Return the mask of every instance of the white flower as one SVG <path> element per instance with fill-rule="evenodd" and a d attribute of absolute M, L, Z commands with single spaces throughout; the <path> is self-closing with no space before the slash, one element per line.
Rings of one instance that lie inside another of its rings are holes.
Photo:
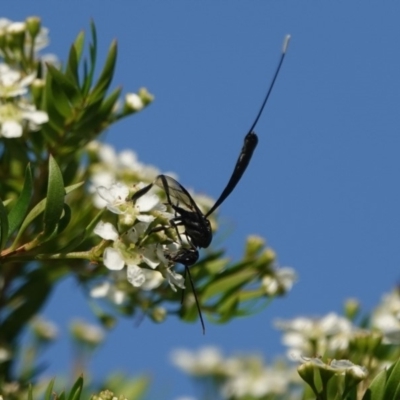
<path fill-rule="evenodd" d="M 105 335 L 104 330 L 96 325 L 90 324 L 83 321 L 78 320 L 71 323 L 71 330 L 75 337 L 82 341 L 86 342 L 92 345 L 96 345 L 103 341 Z"/>
<path fill-rule="evenodd" d="M 259 398 L 263 398 L 270 394 L 282 394 L 286 393 L 290 382 L 287 371 L 282 371 L 271 368 L 265 368 L 260 371 L 243 370 L 235 376 L 230 378 L 222 387 L 222 393 L 225 398 L 240 398 L 244 397 Z"/>
<path fill-rule="evenodd" d="M 330 362 L 330 367 L 335 370 L 339 372 L 345 372 L 352 371 L 352 373 L 362 379 L 366 377 L 368 372 L 366 368 L 362 366 L 358 365 L 355 364 L 348 360 L 343 359 L 341 360 L 335 360 L 335 359 Z"/>
<path fill-rule="evenodd" d="M 381 303 L 372 314 L 371 319 L 371 325 L 380 330 L 383 334 L 385 343 L 396 344 L 400 344 L 400 295 L 398 289 L 392 292 L 384 295 Z"/>
<path fill-rule="evenodd" d="M 114 304 L 119 305 L 123 304 L 127 297 L 124 291 L 118 289 L 115 285 L 107 281 L 98 284 L 93 287 L 90 291 L 90 296 L 93 298 L 101 298 L 106 297 L 110 299 Z"/>
<path fill-rule="evenodd" d="M 26 24 L 23 22 L 11 22 L 6 28 L 7 33 L 11 33 L 11 34 L 23 32 L 26 30 Z"/>
<path fill-rule="evenodd" d="M 0 30 L 5 30 L 7 27 L 8 26 L 12 23 L 12 21 L 6 18 L 0 18 Z"/>
<path fill-rule="evenodd" d="M 106 201 L 107 205 L 106 204 L 107 209 L 116 214 L 121 214 L 125 212 L 124 208 L 126 204 L 126 200 L 129 194 L 129 188 L 125 185 L 119 182 L 114 184 L 107 188 L 108 187 L 101 186 L 97 188 L 98 194 Z"/>
<path fill-rule="evenodd" d="M 127 268 L 127 278 L 130 283 L 135 287 L 140 287 L 144 283 L 146 278 L 145 277 L 143 273 L 141 268 L 136 265 L 128 265 Z"/>
<path fill-rule="evenodd" d="M 103 262 L 106 267 L 111 270 L 122 270 L 125 264 L 125 261 L 121 254 L 118 250 L 111 247 L 107 247 L 104 251 L 103 256 Z"/>
<path fill-rule="evenodd" d="M 147 193 L 136 200 L 135 205 L 135 207 L 139 213 L 152 211 L 151 210 L 159 203 L 159 197 L 154 194 L 149 194 Z"/>
<path fill-rule="evenodd" d="M 353 335 L 355 330 L 350 321 L 345 318 L 341 317 L 334 313 L 331 313 L 320 319 L 300 317 L 288 321 L 280 320 L 275 321 L 275 326 L 285 332 L 282 340 L 285 345 L 289 347 L 288 353 L 291 359 L 295 359 L 303 355 L 324 354 L 327 350 L 334 351 L 339 349 L 342 350 L 346 349 Z"/>
<path fill-rule="evenodd" d="M 50 41 L 49 38 L 49 29 L 45 27 L 41 27 L 41 28 L 38 34 L 35 38 L 34 45 L 34 50 L 37 52 L 44 48 L 45 47 L 47 47 Z M 27 35 L 26 40 L 26 46 L 30 47 L 31 39 L 30 35 Z"/>
<path fill-rule="evenodd" d="M 3 104 L 0 104 L 0 120 L 1 128 L 0 133 L 2 137 L 11 138 L 21 137 L 23 132 L 24 123 L 28 124 L 30 130 L 37 130 L 41 124 L 48 122 L 48 114 L 42 111 L 38 111 L 32 106 L 20 104 L 7 103 Z"/>
<path fill-rule="evenodd" d="M 280 268 L 275 271 L 272 276 L 270 275 L 265 276 L 262 280 L 262 285 L 264 286 L 265 290 L 268 295 L 273 296 L 279 294 L 283 290 L 285 293 L 291 289 L 294 283 L 297 279 L 296 273 L 294 269 L 287 267 L 283 268 Z"/>
<path fill-rule="evenodd" d="M 192 352 L 184 349 L 178 349 L 174 350 L 171 354 L 171 360 L 173 364 L 180 368 L 184 371 L 189 373 L 199 375 L 203 375 L 212 374 L 216 369 L 223 361 L 222 356 L 219 350 L 214 347 L 208 346 L 200 349 L 196 352 Z"/>
<path fill-rule="evenodd" d="M 37 336 L 41 339 L 49 341 L 54 340 L 55 340 L 58 334 L 58 330 L 56 325 L 52 322 L 48 320 L 44 320 L 43 318 L 39 317 L 35 317 L 31 324 L 33 330 Z"/>
<path fill-rule="evenodd" d="M 130 93 L 125 96 L 125 104 L 131 109 L 135 111 L 137 111 L 141 110 L 144 106 L 142 99 L 136 94 L 134 93 Z"/>
<path fill-rule="evenodd" d="M 124 150 L 119 153 L 117 158 L 118 162 L 121 167 L 131 168 L 135 170 L 140 166 L 137 155 L 134 151 L 130 150 Z"/>
<path fill-rule="evenodd" d="M 7 347 L 0 346 L 0 364 L 5 362 L 11 359 L 13 355 L 12 351 Z"/>
<path fill-rule="evenodd" d="M 93 232 L 101 237 L 106 240 L 112 240 L 114 241 L 118 239 L 119 235 L 117 230 L 111 223 L 107 222 L 100 221 L 95 227 Z"/>
<path fill-rule="evenodd" d="M 164 280 L 164 278 L 162 274 L 158 271 L 154 271 L 146 269 L 142 269 L 142 272 L 145 278 L 145 282 L 141 285 L 141 289 L 146 290 L 151 290 L 156 288 L 160 286 Z"/>
<path fill-rule="evenodd" d="M 28 90 L 27 87 L 32 84 L 37 74 L 31 74 L 23 78 L 22 77 L 20 72 L 9 67 L 7 64 L 1 63 L 0 66 L 0 98 L 9 98 L 19 96 L 26 94 Z"/>
<path fill-rule="evenodd" d="M 166 269 L 166 273 L 169 285 L 175 292 L 177 291 L 176 286 L 177 286 L 182 289 L 185 289 L 185 282 L 183 276 L 169 269 Z"/>

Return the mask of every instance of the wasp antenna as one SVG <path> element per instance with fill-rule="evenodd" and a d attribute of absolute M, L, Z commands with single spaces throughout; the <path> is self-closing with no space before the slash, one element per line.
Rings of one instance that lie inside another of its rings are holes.
<path fill-rule="evenodd" d="M 289 34 L 285 36 L 282 49 L 282 53 L 285 54 L 288 48 L 289 43 L 291 38 L 291 35 Z"/>
<path fill-rule="evenodd" d="M 281 56 L 279 60 L 278 65 L 273 76 L 273 78 L 270 84 L 269 88 L 260 108 L 256 117 L 251 127 L 248 132 L 249 133 L 253 132 L 254 129 L 259 119 L 268 100 L 280 71 L 282 65 L 285 57 L 288 46 L 289 41 L 290 39 L 290 35 L 286 35 L 284 39 Z"/>

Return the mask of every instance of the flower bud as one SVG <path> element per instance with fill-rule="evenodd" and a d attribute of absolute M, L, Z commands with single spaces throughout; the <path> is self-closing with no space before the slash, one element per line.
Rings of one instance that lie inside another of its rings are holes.
<path fill-rule="evenodd" d="M 76 321 L 71 324 L 70 330 L 73 336 L 76 341 L 81 343 L 86 344 L 92 347 L 99 345 L 104 339 L 104 331 L 97 326 L 80 321 Z"/>
<path fill-rule="evenodd" d="M 5 30 L 4 29 L 0 29 L 0 48 L 3 52 L 7 45 L 7 35 Z"/>
<path fill-rule="evenodd" d="M 348 299 L 345 304 L 344 307 L 345 316 L 351 321 L 355 321 L 354 320 L 357 316 L 359 314 L 360 308 L 360 304 L 358 300 L 356 299 Z"/>
<path fill-rule="evenodd" d="M 142 101 L 144 106 L 146 106 L 152 102 L 153 102 L 155 96 L 148 92 L 146 88 L 140 88 L 138 92 L 138 94 Z"/>
<path fill-rule="evenodd" d="M 165 308 L 159 307 L 155 307 L 157 308 L 154 308 L 151 314 L 151 319 L 156 322 L 159 323 L 164 321 L 166 317 L 167 312 L 166 312 Z"/>
<path fill-rule="evenodd" d="M 144 106 L 143 102 L 139 95 L 135 93 L 128 93 L 125 98 L 124 110 L 124 114 L 128 114 L 127 113 L 140 111 Z"/>
<path fill-rule="evenodd" d="M 8 45 L 13 49 L 17 49 L 21 51 L 21 53 L 23 52 L 24 48 L 25 40 L 26 28 L 26 24 L 22 22 L 14 22 L 7 27 L 8 41 Z"/>
<path fill-rule="evenodd" d="M 45 85 L 45 81 L 42 79 L 35 79 L 32 83 L 30 87 L 34 103 L 35 104 L 37 108 L 39 108 L 41 103 L 43 92 Z"/>
<path fill-rule="evenodd" d="M 264 239 L 259 236 L 253 235 L 252 235 L 247 238 L 246 247 L 246 256 L 255 256 L 258 252 L 262 250 L 262 249 L 265 245 L 265 243 Z"/>
<path fill-rule="evenodd" d="M 297 371 L 300 376 L 313 390 L 315 389 L 314 378 L 314 370 L 315 370 L 314 366 L 312 362 L 307 362 L 297 367 Z"/>
<path fill-rule="evenodd" d="M 25 21 L 27 30 L 33 40 L 36 36 L 37 36 L 41 28 L 41 20 L 39 17 L 33 16 L 32 17 L 28 17 Z"/>
<path fill-rule="evenodd" d="M 50 342 L 56 339 L 58 334 L 58 330 L 55 324 L 49 321 L 46 321 L 42 319 L 38 318 L 36 318 L 32 323 L 32 330 L 36 337 L 42 342 Z"/>

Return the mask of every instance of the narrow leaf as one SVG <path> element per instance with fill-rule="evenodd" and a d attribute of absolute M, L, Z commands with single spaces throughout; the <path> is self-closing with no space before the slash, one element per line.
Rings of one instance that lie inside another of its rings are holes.
<path fill-rule="evenodd" d="M 105 64 L 98 80 L 94 88 L 90 94 L 89 99 L 89 103 L 96 102 L 103 99 L 113 77 L 116 62 L 117 52 L 117 45 L 116 41 L 113 41 L 110 47 Z"/>
<path fill-rule="evenodd" d="M 30 202 L 32 197 L 33 191 L 33 183 L 32 172 L 29 164 L 28 164 L 25 171 L 25 175 L 24 184 L 21 193 L 14 206 L 11 210 L 8 217 L 9 219 L 9 224 L 8 237 L 18 228 L 24 219 L 28 210 Z"/>
<path fill-rule="evenodd" d="M 108 116 L 112 111 L 120 95 L 122 88 L 116 88 L 102 103 L 100 108 L 99 113 L 102 117 L 103 120 L 108 120 Z"/>
<path fill-rule="evenodd" d="M 11 248 L 14 249 L 16 248 L 22 235 L 25 230 L 35 218 L 41 214 L 45 209 L 45 208 L 47 200 L 46 198 L 37 203 L 29 213 L 23 222 L 17 235 L 16 239 L 15 239 Z M 83 182 L 81 182 L 76 184 L 69 186 L 65 188 L 65 193 L 67 194 L 71 192 L 81 186 L 82 186 Z"/>
<path fill-rule="evenodd" d="M 44 110 L 48 113 L 49 121 L 46 125 L 48 125 L 51 127 L 60 135 L 63 133 L 65 123 L 65 119 L 59 112 L 55 106 L 55 98 L 53 92 L 53 86 L 52 82 L 53 78 L 52 78 L 51 74 L 47 74 L 45 87 L 43 99 L 44 106 Z"/>
<path fill-rule="evenodd" d="M 9 227 L 7 212 L 4 205 L 2 201 L 0 199 L 0 250 L 1 250 L 5 247 L 8 235 Z"/>
<path fill-rule="evenodd" d="M 82 91 L 86 97 L 87 93 L 88 94 L 93 81 L 95 69 L 97 53 L 97 35 L 95 25 L 92 19 L 91 23 L 91 27 L 92 43 L 89 47 L 90 59 L 90 66 L 88 67 L 86 61 L 84 64 L 85 71 Z"/>
<path fill-rule="evenodd" d="M 67 65 L 66 72 L 66 76 L 73 80 L 75 84 L 79 87 L 79 73 L 78 69 L 80 60 L 83 52 L 84 41 L 86 36 L 82 30 L 78 35 L 70 49 Z"/>
<path fill-rule="evenodd" d="M 64 206 L 64 201 L 65 191 L 63 181 L 62 174 L 56 162 L 52 156 L 50 156 L 49 161 L 49 175 L 47 193 L 47 198 L 45 210 L 44 215 L 44 232 L 45 236 L 51 235 L 54 231 L 60 219 Z"/>
<path fill-rule="evenodd" d="M 69 397 L 68 395 L 68 400 L 79 400 L 82 391 L 83 385 L 83 380 L 82 376 L 77 379 L 72 388 Z"/>
<path fill-rule="evenodd" d="M 33 397 L 32 384 L 29 384 L 28 391 L 28 400 L 33 400 Z"/>
<path fill-rule="evenodd" d="M 59 234 L 66 229 L 71 219 L 71 211 L 70 207 L 66 204 L 64 204 L 64 211 L 63 215 L 60 220 L 58 225 L 57 232 Z"/>
<path fill-rule="evenodd" d="M 204 289 L 203 294 L 203 299 L 206 300 L 214 296 L 228 291 L 238 287 L 243 286 L 255 278 L 254 269 L 250 268 L 244 269 L 234 274 L 229 275 L 225 277 L 218 277 Z"/>
<path fill-rule="evenodd" d="M 386 377 L 387 379 L 387 372 L 386 370 L 382 370 L 373 380 L 369 388 L 363 397 L 363 400 L 384 400 Z"/>
<path fill-rule="evenodd" d="M 46 389 L 45 393 L 44 400 L 52 400 L 53 398 L 53 390 L 55 379 L 54 377 L 49 383 Z"/>
<path fill-rule="evenodd" d="M 399 360 L 391 366 L 387 372 L 388 376 L 388 379 L 386 385 L 385 394 L 385 398 L 392 399 L 396 399 L 395 393 L 397 392 L 399 387 L 400 381 L 400 360 Z"/>
<path fill-rule="evenodd" d="M 100 220 L 105 210 L 106 209 L 101 209 L 95 217 L 90 223 L 84 230 L 82 233 L 74 237 L 65 247 L 60 250 L 61 253 L 64 253 L 72 251 L 78 247 L 83 241 L 91 235 L 95 227 Z"/>

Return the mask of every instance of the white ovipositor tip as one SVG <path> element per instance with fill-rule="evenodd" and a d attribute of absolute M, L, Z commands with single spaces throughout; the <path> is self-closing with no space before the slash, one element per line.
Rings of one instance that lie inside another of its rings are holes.
<path fill-rule="evenodd" d="M 285 54 L 287 50 L 291 36 L 291 34 L 290 36 L 289 34 L 285 36 L 282 49 L 282 53 L 284 53 Z"/>

